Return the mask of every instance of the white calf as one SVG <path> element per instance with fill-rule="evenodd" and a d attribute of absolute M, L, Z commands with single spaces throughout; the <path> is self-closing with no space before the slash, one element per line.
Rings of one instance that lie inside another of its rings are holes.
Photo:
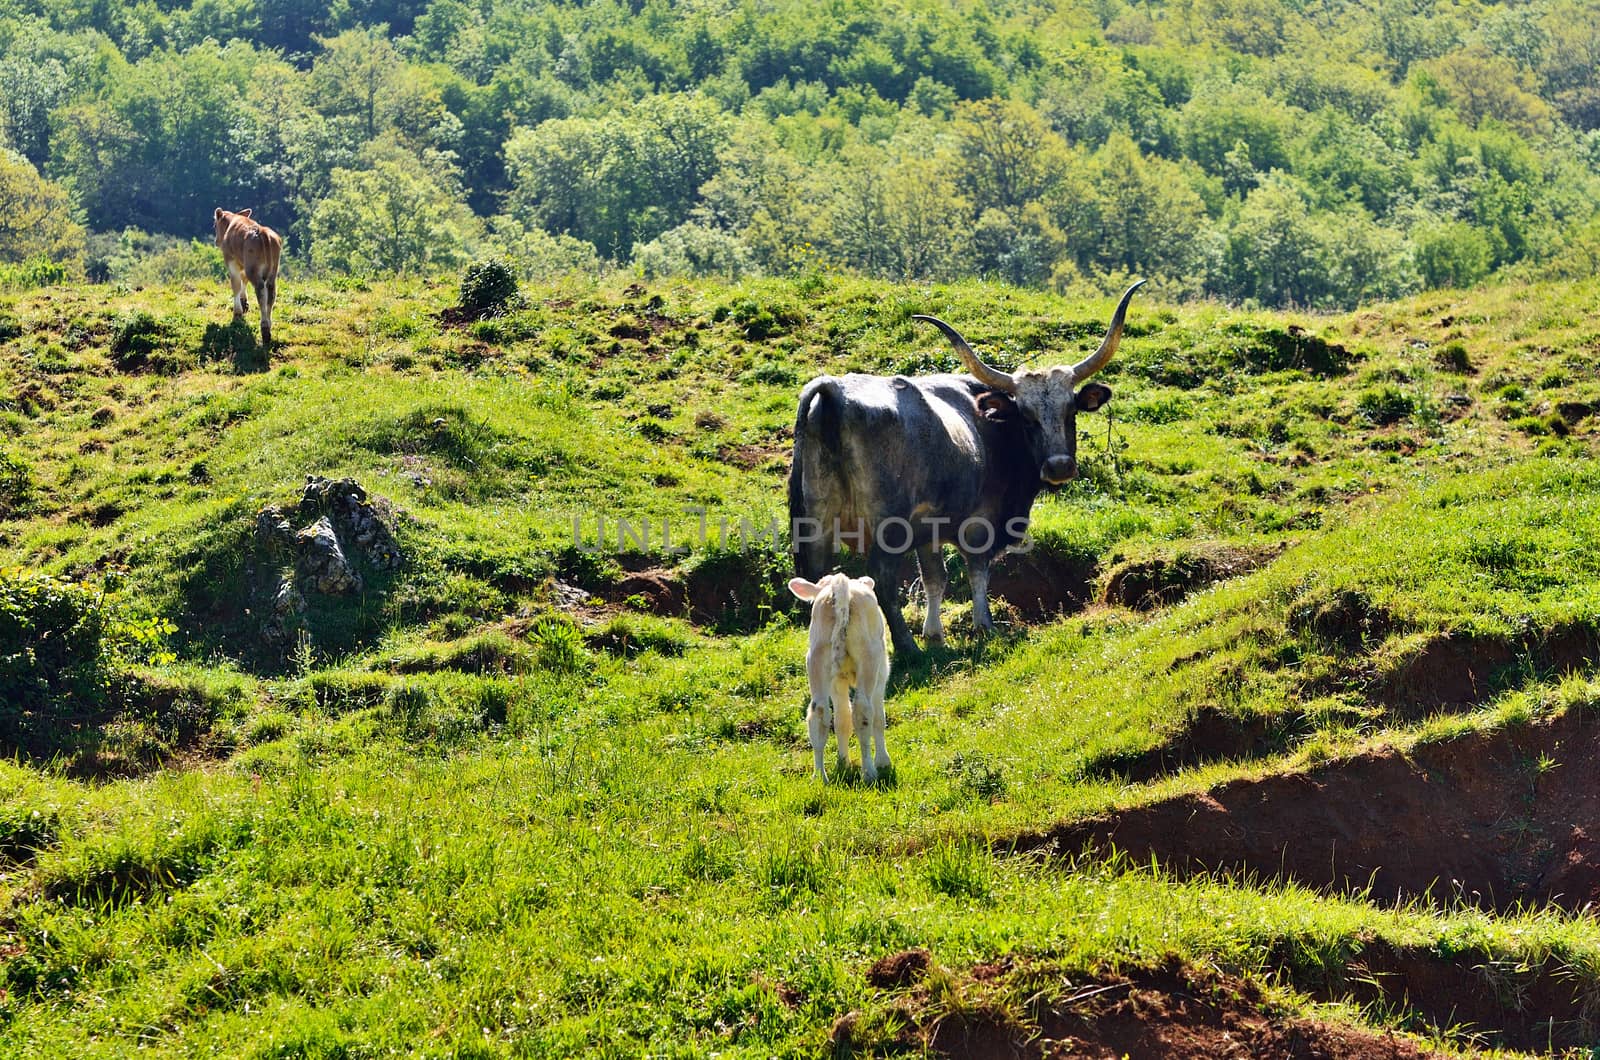
<path fill-rule="evenodd" d="M 841 771 L 848 765 L 848 742 L 853 727 L 859 744 L 864 779 L 875 782 L 879 770 L 891 767 L 885 744 L 885 696 L 890 667 L 885 642 L 886 623 L 875 594 L 872 578 L 851 579 L 841 572 L 824 576 L 817 584 L 797 577 L 788 583 L 797 598 L 812 603 L 807 669 L 811 691 L 807 719 L 817 776 L 825 781 L 824 750 L 827 740 L 827 701 L 831 697 L 838 766 Z M 859 709 L 852 711 L 850 688 L 855 687 Z M 875 746 L 875 754 L 869 751 L 869 738 Z"/>

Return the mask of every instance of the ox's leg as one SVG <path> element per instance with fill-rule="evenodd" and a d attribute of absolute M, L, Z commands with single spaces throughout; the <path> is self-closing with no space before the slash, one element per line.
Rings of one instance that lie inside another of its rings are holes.
<path fill-rule="evenodd" d="M 819 780 L 827 780 L 824 758 L 829 722 L 828 697 L 832 681 L 829 662 L 831 655 L 828 645 L 824 644 L 808 653 L 807 661 L 810 692 L 810 700 L 807 712 L 808 733 L 814 756 L 815 771 Z"/>
<path fill-rule="evenodd" d="M 941 615 L 942 602 L 947 588 L 947 578 L 943 561 L 942 548 L 936 541 L 919 547 L 917 553 L 918 566 L 926 598 L 927 611 L 924 619 L 922 631 L 925 643 L 929 645 L 943 644 L 944 638 Z"/>
<path fill-rule="evenodd" d="M 993 622 L 989 606 L 988 591 L 991 557 L 966 555 L 973 601 L 973 615 L 976 628 L 982 633 L 993 632 Z"/>
<path fill-rule="evenodd" d="M 874 581 L 874 591 L 888 624 L 895 652 L 915 653 L 917 648 L 904 618 L 900 602 L 899 572 L 902 556 L 897 553 L 890 553 L 875 545 L 867 558 L 869 573 Z"/>
<path fill-rule="evenodd" d="M 836 760 L 838 769 L 842 772 L 849 764 L 849 744 L 853 723 L 853 715 L 849 683 L 844 677 L 836 675 L 833 680 L 832 697 L 836 743 Z"/>

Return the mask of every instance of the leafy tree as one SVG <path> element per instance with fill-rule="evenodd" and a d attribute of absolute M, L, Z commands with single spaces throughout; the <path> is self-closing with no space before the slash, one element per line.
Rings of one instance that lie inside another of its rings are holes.
<path fill-rule="evenodd" d="M 1324 295 L 1325 279 L 1320 241 L 1314 227 L 1306 197 L 1287 174 L 1276 172 L 1268 174 L 1259 186 L 1250 192 L 1228 221 L 1226 254 L 1221 292 L 1232 299 L 1254 299 L 1262 304 L 1312 306 Z"/>
<path fill-rule="evenodd" d="M 1489 272 L 1492 256 L 1488 236 L 1462 221 L 1432 222 L 1419 226 L 1414 235 L 1416 265 L 1424 284 L 1429 287 L 1467 287 L 1484 278 Z"/>
<path fill-rule="evenodd" d="M 636 245 L 632 259 L 648 279 L 671 275 L 737 277 L 752 271 L 753 258 L 748 248 L 729 232 L 695 221 L 691 221 L 663 233 L 649 243 Z"/>
<path fill-rule="evenodd" d="M 1488 118 L 1496 119 L 1526 133 L 1537 133 L 1548 127 L 1552 114 L 1551 108 L 1534 93 L 1531 76 L 1520 72 L 1511 60 L 1492 54 L 1480 46 L 1451 53 L 1428 64 L 1457 111 L 1468 125 L 1475 127 Z"/>
<path fill-rule="evenodd" d="M 404 64 L 389 38 L 386 26 L 371 26 L 345 31 L 319 42 L 321 49 L 311 70 L 312 96 L 319 111 L 329 118 L 349 117 L 355 119 L 363 139 L 370 140 L 393 123 L 404 91 Z"/>
<path fill-rule="evenodd" d="M 1180 116 L 1180 138 L 1184 155 L 1197 162 L 1208 172 L 1221 175 L 1227 171 L 1230 152 L 1237 156 L 1241 142 L 1254 169 L 1264 172 L 1274 169 L 1288 169 L 1291 163 L 1288 146 L 1299 116 L 1252 86 L 1211 82 L 1183 107 Z"/>
<path fill-rule="evenodd" d="M 991 99 L 961 104 L 953 126 L 959 155 L 958 185 L 979 213 L 993 208 L 1016 220 L 1029 204 L 1042 201 L 1061 182 L 1068 167 L 1067 145 L 1047 124 L 1035 109 L 1020 101 Z"/>
<path fill-rule="evenodd" d="M 0 263 L 18 263 L 42 257 L 56 262 L 81 263 L 85 244 L 84 229 L 73 221 L 68 197 L 64 188 L 42 178 L 30 162 L 19 155 L 0 149 Z"/>
<path fill-rule="evenodd" d="M 1080 225 L 1074 229 L 1072 243 L 1079 266 L 1103 272 L 1118 271 L 1141 275 L 1184 276 L 1199 269 L 1203 233 L 1208 225 L 1204 204 L 1182 166 L 1165 160 L 1145 158 L 1127 135 L 1115 135 L 1087 163 L 1083 177 L 1087 208 L 1080 213 Z"/>
<path fill-rule="evenodd" d="M 597 118 L 562 119 L 514 132 L 505 149 L 512 187 L 509 203 L 513 214 L 552 233 L 567 233 L 590 242 L 614 258 L 688 219 L 702 185 L 716 173 L 718 152 L 729 136 L 729 121 L 711 100 L 692 96 L 661 96 Z"/>
<path fill-rule="evenodd" d="M 318 267 L 357 274 L 418 273 L 437 268 L 453 268 L 465 261 L 477 227 L 465 205 L 423 164 L 398 153 L 377 161 L 370 169 L 335 169 L 330 194 L 317 205 L 310 222 L 312 260 Z"/>

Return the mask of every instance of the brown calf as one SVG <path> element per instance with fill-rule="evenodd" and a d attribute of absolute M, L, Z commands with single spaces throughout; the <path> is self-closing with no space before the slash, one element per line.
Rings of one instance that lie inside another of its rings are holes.
<path fill-rule="evenodd" d="M 271 346 L 271 316 L 276 294 L 276 282 L 281 252 L 281 239 L 277 233 L 251 219 L 251 209 L 245 209 L 236 213 L 219 208 L 214 213 L 216 241 L 222 252 L 233 293 L 232 305 L 235 318 L 241 318 L 247 310 L 245 287 L 246 279 L 254 288 L 260 311 L 262 346 Z"/>

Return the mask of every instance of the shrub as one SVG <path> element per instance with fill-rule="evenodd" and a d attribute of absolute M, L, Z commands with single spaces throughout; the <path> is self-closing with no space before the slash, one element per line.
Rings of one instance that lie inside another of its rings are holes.
<path fill-rule="evenodd" d="M 121 687 L 133 663 L 171 661 L 164 649 L 165 638 L 176 628 L 163 619 L 132 614 L 123 606 L 115 592 L 18 568 L 0 570 L 0 745 L 42 751 L 77 720 L 113 709 L 121 698 Z"/>
<path fill-rule="evenodd" d="M 1356 408 L 1360 415 L 1375 425 L 1388 425 L 1399 421 L 1412 413 L 1414 406 L 1413 399 L 1391 384 L 1363 390 L 1357 397 Z"/>
<path fill-rule="evenodd" d="M 6 450 L 0 448 L 0 519 L 11 518 L 24 512 L 31 501 L 34 490 L 34 482 L 30 465 L 21 458 Z"/>
<path fill-rule="evenodd" d="M 118 320 L 110 351 L 113 362 L 119 370 L 132 371 L 157 364 L 157 357 L 169 343 L 170 329 L 147 311 L 142 310 Z"/>
<path fill-rule="evenodd" d="M 518 283 L 515 271 L 509 262 L 501 259 L 488 259 L 471 263 L 464 272 L 460 287 L 460 305 L 471 317 L 478 318 L 502 312 L 517 293 Z"/>

